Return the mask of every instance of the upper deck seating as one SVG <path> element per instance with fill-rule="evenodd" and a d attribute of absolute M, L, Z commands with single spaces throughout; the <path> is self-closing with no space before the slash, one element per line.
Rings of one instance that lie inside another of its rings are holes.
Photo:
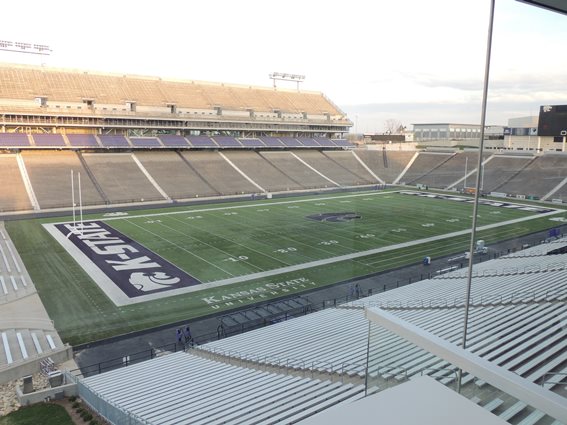
<path fill-rule="evenodd" d="M 297 140 L 302 144 L 305 146 L 310 147 L 317 147 L 321 145 L 314 140 L 315 139 L 309 138 L 298 138 Z"/>
<path fill-rule="evenodd" d="M 36 147 L 65 147 L 66 145 L 62 135 L 60 134 L 33 134 L 32 137 Z"/>
<path fill-rule="evenodd" d="M 336 146 L 343 147 L 353 148 L 354 146 L 348 140 L 342 139 L 336 139 L 332 141 L 334 142 Z"/>

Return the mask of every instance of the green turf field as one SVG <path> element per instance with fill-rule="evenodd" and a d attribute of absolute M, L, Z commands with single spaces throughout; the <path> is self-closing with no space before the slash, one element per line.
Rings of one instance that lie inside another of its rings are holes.
<path fill-rule="evenodd" d="M 7 228 L 23 259 L 50 315 L 64 340 L 76 344 L 127 332 L 188 319 L 274 298 L 301 292 L 361 276 L 419 262 L 426 255 L 435 257 L 464 252 L 468 247 L 472 205 L 449 200 L 431 199 L 384 191 L 313 196 L 143 211 L 130 211 L 128 215 L 115 217 L 93 216 L 85 218 L 102 220 L 211 287 L 206 289 L 117 308 L 87 274 L 41 225 L 47 222 L 63 221 L 59 219 L 7 222 Z M 489 243 L 556 226 L 556 222 L 532 212 L 500 207 L 481 206 L 479 210 L 479 226 L 495 226 L 479 232 L 479 237 Z M 320 221 L 307 217 L 333 213 L 340 221 Z M 355 213 L 359 218 L 350 219 L 339 213 Z M 441 240 L 427 240 L 440 235 Z M 511 220 L 525 220 L 508 224 Z"/>

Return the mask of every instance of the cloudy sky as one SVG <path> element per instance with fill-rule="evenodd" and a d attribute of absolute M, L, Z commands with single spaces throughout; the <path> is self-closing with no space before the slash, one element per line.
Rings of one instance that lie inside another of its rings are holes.
<path fill-rule="evenodd" d="M 480 123 L 480 107 L 490 0 L 287 0 L 283 2 L 260 0 L 135 0 L 100 0 L 93 2 L 58 0 L 20 0 L 3 3 L 0 39 L 49 44 L 53 50 L 52 56 L 46 57 L 0 52 L 0 62 L 43 63 L 49 66 L 266 86 L 272 85 L 267 74 L 276 71 L 307 75 L 302 89 L 322 91 L 350 116 L 359 132 L 382 132 L 386 119 L 396 119 L 407 125 L 425 122 Z M 511 0 L 497 0 L 488 114 L 488 124 L 506 124 L 508 118 L 536 114 L 540 104 L 567 103 L 567 17 Z"/>

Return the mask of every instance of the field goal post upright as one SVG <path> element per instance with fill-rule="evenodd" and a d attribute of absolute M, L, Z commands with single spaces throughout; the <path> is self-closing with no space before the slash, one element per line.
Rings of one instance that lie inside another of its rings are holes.
<path fill-rule="evenodd" d="M 81 181 L 80 176 L 80 172 L 77 172 L 77 180 L 79 204 L 78 207 L 79 219 L 79 223 L 77 223 L 77 218 L 75 196 L 74 172 L 72 169 L 70 173 L 71 181 L 71 191 L 72 213 L 72 230 L 67 236 L 68 239 L 72 234 L 78 234 L 80 228 L 80 234 L 83 235 L 83 217 L 82 198 Z"/>

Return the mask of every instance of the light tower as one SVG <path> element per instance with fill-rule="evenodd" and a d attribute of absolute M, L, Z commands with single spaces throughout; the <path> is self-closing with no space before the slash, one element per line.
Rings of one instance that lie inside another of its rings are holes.
<path fill-rule="evenodd" d="M 303 82 L 306 78 L 305 75 L 292 74 L 288 73 L 272 72 L 274 73 L 269 74 L 269 78 L 273 80 L 273 84 L 274 90 L 276 87 L 276 80 L 287 81 L 293 81 L 297 83 L 297 90 L 299 93 L 299 84 Z"/>

